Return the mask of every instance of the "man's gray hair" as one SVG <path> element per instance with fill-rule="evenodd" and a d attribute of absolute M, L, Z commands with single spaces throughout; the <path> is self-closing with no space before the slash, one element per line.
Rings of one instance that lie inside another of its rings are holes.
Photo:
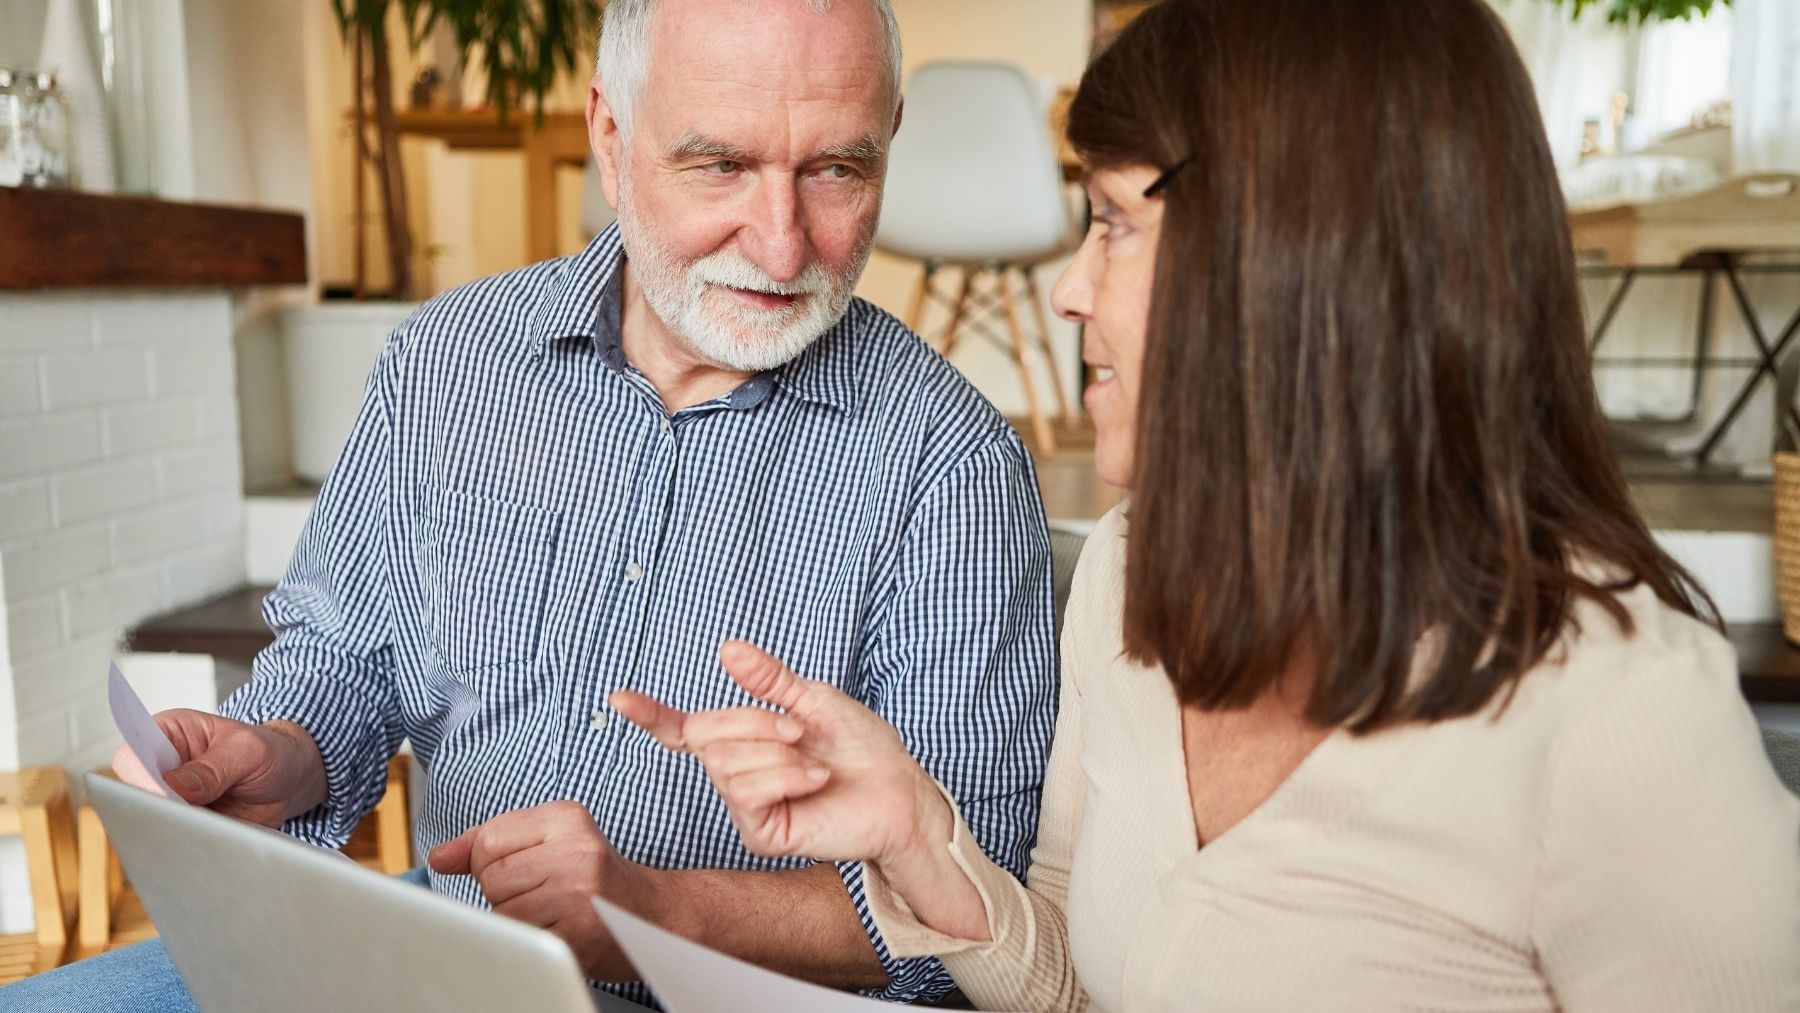
<path fill-rule="evenodd" d="M 629 137 L 635 104 L 645 89 L 648 73 L 650 24 L 661 0 L 609 0 L 604 12 L 595 70 L 602 79 L 606 98 L 622 135 Z M 886 38 L 885 56 L 894 102 L 898 104 L 901 94 L 902 54 L 900 30 L 889 0 L 866 0 L 873 4 L 880 18 Z M 805 0 L 814 10 L 828 10 L 834 0 Z"/>

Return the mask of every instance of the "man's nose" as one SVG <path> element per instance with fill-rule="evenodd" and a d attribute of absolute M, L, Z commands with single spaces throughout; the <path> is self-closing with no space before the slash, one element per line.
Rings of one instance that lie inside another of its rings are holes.
<path fill-rule="evenodd" d="M 756 189 L 746 227 L 740 232 L 740 249 L 758 266 L 777 282 L 788 282 L 797 277 L 806 264 L 806 240 L 802 229 L 796 177 L 791 176 L 776 176 L 766 179 Z"/>

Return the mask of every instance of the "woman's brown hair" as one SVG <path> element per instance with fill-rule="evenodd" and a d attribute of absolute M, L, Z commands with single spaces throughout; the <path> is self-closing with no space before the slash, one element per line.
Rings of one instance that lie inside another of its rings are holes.
<path fill-rule="evenodd" d="M 1655 543 L 1632 506 L 1594 394 L 1564 207 L 1528 77 L 1498 17 L 1479 0 L 1168 0 L 1142 14 L 1088 69 L 1069 115 L 1069 137 L 1092 168 L 1182 165 L 1167 182 L 1148 330 L 1128 537 L 1124 641 L 1129 656 L 1164 667 L 1184 702 L 1209 709 L 1247 706 L 1303 652 L 1317 667 L 1307 718 L 1360 731 L 1475 713 L 1545 657 L 1585 597 L 1631 631 L 1616 592 L 1639 582 L 1682 613 L 1711 616 L 1711 602 Z M 1415 682 L 1408 678 L 1426 633 L 1432 647 Z"/>

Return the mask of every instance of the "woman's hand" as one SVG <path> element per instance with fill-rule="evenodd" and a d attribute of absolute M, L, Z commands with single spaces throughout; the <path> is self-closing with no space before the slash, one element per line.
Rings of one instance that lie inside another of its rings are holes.
<path fill-rule="evenodd" d="M 989 938 L 986 910 L 974 885 L 949 854 L 955 819 L 951 806 L 890 726 L 862 704 L 826 683 L 800 678 L 777 659 L 747 642 L 729 641 L 720 648 L 720 660 L 730 677 L 756 699 L 781 707 L 783 714 L 752 706 L 687 714 L 637 692 L 619 691 L 609 699 L 613 708 L 655 737 L 666 748 L 698 755 L 749 849 L 759 855 L 874 862 L 921 923 L 955 937 L 983 941 Z"/>
<path fill-rule="evenodd" d="M 949 807 L 931 780 L 910 755 L 894 729 L 859 702 L 826 683 L 800 678 L 774 657 L 747 642 L 731 641 L 721 647 L 720 660 L 730 677 L 755 698 L 781 708 L 785 714 L 749 707 L 685 714 L 638 692 L 622 691 L 612 694 L 610 705 L 670 749 L 695 754 L 701 760 L 751 852 L 769 856 L 802 856 L 826 860 L 870 860 L 904 866 L 915 864 L 923 848 L 942 852 L 953 827 Z"/>

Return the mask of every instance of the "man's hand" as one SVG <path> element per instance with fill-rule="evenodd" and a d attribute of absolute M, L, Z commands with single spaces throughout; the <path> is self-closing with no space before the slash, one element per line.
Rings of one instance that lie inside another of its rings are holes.
<path fill-rule="evenodd" d="M 181 709 L 160 712 L 154 717 L 184 762 L 163 775 L 165 782 L 185 800 L 249 822 L 275 827 L 322 804 L 328 795 L 323 761 L 310 734 L 294 723 L 280 720 L 254 726 L 200 711 Z M 127 746 L 118 747 L 112 765 L 123 781 L 151 789 L 153 782 Z"/>
<path fill-rule="evenodd" d="M 589 901 L 597 895 L 647 917 L 656 895 L 656 871 L 621 858 L 580 803 L 560 801 L 503 814 L 433 849 L 427 858 L 431 868 L 443 875 L 473 875 L 496 912 L 548 930 L 568 943 L 589 978 L 611 981 L 634 980 L 639 976 L 620 951 Z"/>

